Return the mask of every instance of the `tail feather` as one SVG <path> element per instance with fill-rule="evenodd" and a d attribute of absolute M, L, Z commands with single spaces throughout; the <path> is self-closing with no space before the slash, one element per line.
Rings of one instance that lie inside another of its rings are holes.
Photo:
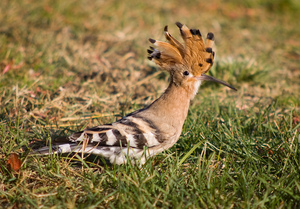
<path fill-rule="evenodd" d="M 39 149 L 33 151 L 29 154 L 40 155 L 58 154 L 71 153 L 77 153 L 92 154 L 102 156 L 110 161 L 110 163 L 121 164 L 125 163 L 127 161 L 127 157 L 126 156 L 130 157 L 133 159 L 140 159 L 142 164 L 146 161 L 146 157 L 143 152 L 143 150 L 134 148 L 126 147 L 118 146 L 120 147 L 114 146 L 99 146 L 90 144 L 86 146 L 85 147 L 83 143 L 79 144 L 75 143 L 72 144 L 68 143 L 66 144 L 54 145 L 50 147 L 43 147 Z M 140 157 L 144 156 L 145 157 L 141 158 Z"/>
<path fill-rule="evenodd" d="M 54 145 L 42 147 L 38 149 L 33 150 L 30 154 L 38 154 L 42 155 L 57 154 L 70 153 L 78 147 L 82 147 L 82 145 L 79 145 L 75 143 L 71 144 L 69 143 L 65 143 L 67 144 Z"/>

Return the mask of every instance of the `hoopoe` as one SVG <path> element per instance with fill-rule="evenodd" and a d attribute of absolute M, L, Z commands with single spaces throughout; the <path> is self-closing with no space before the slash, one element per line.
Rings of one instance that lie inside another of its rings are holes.
<path fill-rule="evenodd" d="M 170 73 L 170 81 L 169 85 L 163 94 L 150 105 L 142 109 L 132 112 L 121 119 L 111 124 L 102 125 L 87 129 L 73 134 L 63 140 L 55 140 L 52 146 L 52 153 L 88 153 L 102 156 L 107 159 L 112 163 L 121 164 L 126 162 L 127 157 L 134 160 L 138 159 L 142 165 L 147 158 L 170 148 L 177 142 L 180 136 L 184 122 L 187 116 L 190 102 L 195 96 L 201 83 L 205 80 L 217 82 L 235 90 L 235 88 L 228 84 L 213 77 L 206 75 L 213 64 L 215 54 L 212 48 L 214 41 L 214 33 L 208 33 L 205 44 L 199 30 L 195 29 L 189 29 L 187 26 L 177 22 L 184 44 L 175 39 L 168 31 L 168 27 L 164 27 L 164 33 L 168 43 L 151 39 L 148 40 L 155 46 L 147 50 L 149 54 L 148 59 L 153 61 L 163 69 Z M 49 154 L 49 147 L 45 147 L 34 151 L 36 153 L 45 154 Z"/>

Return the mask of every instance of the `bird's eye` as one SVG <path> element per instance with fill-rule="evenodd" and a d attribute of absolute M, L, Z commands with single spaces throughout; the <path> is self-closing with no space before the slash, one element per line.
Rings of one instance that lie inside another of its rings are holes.
<path fill-rule="evenodd" d="M 183 74 L 184 76 L 188 76 L 189 74 L 189 72 L 188 71 L 184 71 Z"/>

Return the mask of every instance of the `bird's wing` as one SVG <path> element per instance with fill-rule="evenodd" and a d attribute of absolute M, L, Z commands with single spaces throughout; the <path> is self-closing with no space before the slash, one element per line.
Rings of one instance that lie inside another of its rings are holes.
<path fill-rule="evenodd" d="M 32 152 L 36 154 L 65 153 L 91 153 L 96 155 L 100 155 L 110 160 L 110 162 L 120 164 L 126 162 L 126 156 L 135 158 L 143 156 L 144 147 L 153 148 L 165 142 L 167 135 L 162 131 L 157 128 L 151 120 L 135 115 L 129 115 L 111 124 L 97 126 L 73 134 L 68 137 L 61 137 L 54 140 L 50 152 L 48 147 L 43 147 Z"/>
<path fill-rule="evenodd" d="M 152 147 L 157 145 L 163 142 L 165 134 L 164 134 L 155 126 L 153 122 L 144 118 L 132 115 L 123 118 L 109 125 L 104 125 L 98 126 L 75 133 L 68 137 L 71 142 L 81 142 L 85 140 L 90 144 L 97 146 L 119 146 L 126 147 L 128 146 L 134 148 L 142 149 L 145 147 Z"/>

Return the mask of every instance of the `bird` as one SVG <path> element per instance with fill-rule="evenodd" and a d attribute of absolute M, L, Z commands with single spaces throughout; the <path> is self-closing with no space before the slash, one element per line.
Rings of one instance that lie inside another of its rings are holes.
<path fill-rule="evenodd" d="M 112 123 L 97 126 L 74 133 L 67 137 L 58 138 L 52 142 L 51 149 L 47 146 L 31 151 L 35 154 L 47 155 L 48 154 L 77 153 L 98 155 L 103 157 L 113 164 L 121 164 L 125 163 L 129 160 L 133 162 L 137 161 L 141 164 L 145 163 L 147 159 L 172 147 L 178 140 L 181 134 L 183 125 L 186 118 L 191 101 L 197 93 L 200 86 L 203 81 L 211 81 L 219 83 L 237 91 L 237 89 L 227 83 L 206 74 L 212 66 L 214 61 L 215 53 L 212 48 L 214 43 L 214 34 L 210 32 L 207 34 L 205 43 L 199 29 L 190 29 L 185 25 L 179 22 L 175 22 L 183 39 L 183 43 L 174 38 L 168 31 L 168 26 L 165 26 L 164 33 L 167 42 L 160 41 L 150 38 L 149 41 L 152 44 L 148 50 L 148 59 L 154 62 L 163 70 L 167 71 L 170 75 L 169 84 L 163 94 L 149 105 L 144 108 L 135 111 Z"/>

